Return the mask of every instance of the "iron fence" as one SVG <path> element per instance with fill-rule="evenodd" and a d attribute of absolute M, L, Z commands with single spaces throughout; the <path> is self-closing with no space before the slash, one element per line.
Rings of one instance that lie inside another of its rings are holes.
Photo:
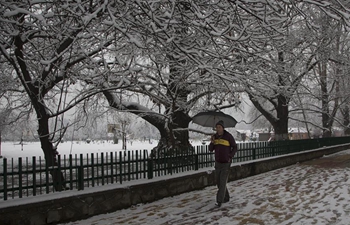
<path fill-rule="evenodd" d="M 131 180 L 150 179 L 157 177 L 214 166 L 214 157 L 213 153 L 209 152 L 207 144 L 201 146 L 197 146 L 181 153 L 176 152 L 171 155 L 150 154 L 147 150 L 128 151 L 124 151 L 105 153 L 97 153 L 74 155 L 58 155 L 58 165 L 54 167 L 47 167 L 44 160 L 40 157 L 11 159 L 3 158 L 3 164 L 0 170 L 0 199 L 5 200 L 52 193 L 55 192 L 55 184 L 50 174 L 54 172 L 62 172 L 63 176 L 56 181 L 65 190 L 82 190 L 86 188 L 126 182 Z M 338 137 L 336 138 L 329 138 L 298 140 L 277 141 L 271 142 L 256 142 L 238 143 L 238 150 L 233 160 L 234 163 L 270 157 L 314 149 L 324 146 L 329 146 L 348 143 L 350 142 L 350 137 Z"/>

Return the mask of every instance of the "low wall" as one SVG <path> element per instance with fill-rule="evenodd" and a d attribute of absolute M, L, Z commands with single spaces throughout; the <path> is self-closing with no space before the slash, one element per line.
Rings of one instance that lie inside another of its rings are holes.
<path fill-rule="evenodd" d="M 108 185 L 104 187 L 92 188 L 82 191 L 70 191 L 50 194 L 42 196 L 11 200 L 0 203 L 0 224 L 5 225 L 28 225 L 55 224 L 84 219 L 96 215 L 111 212 L 132 206 L 141 203 L 145 203 L 155 201 L 165 197 L 174 196 L 183 193 L 201 189 L 216 183 L 212 167 L 198 171 L 193 171 L 181 174 L 171 176 L 154 178 L 155 179 L 133 182 L 129 182 L 125 185 L 116 184 Z M 301 162 L 319 158 L 323 156 L 345 150 L 350 148 L 350 144 L 329 147 L 281 156 L 239 163 L 232 164 L 229 179 L 231 181 L 244 178 Z"/>

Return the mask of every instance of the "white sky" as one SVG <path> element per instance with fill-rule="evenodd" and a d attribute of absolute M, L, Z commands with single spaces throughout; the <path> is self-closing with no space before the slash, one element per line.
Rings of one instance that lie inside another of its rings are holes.
<path fill-rule="evenodd" d="M 291 224 L 295 225 L 310 224 L 321 225 L 325 224 L 348 225 L 350 216 L 350 168 L 320 168 L 307 165 L 302 163 L 244 179 L 239 180 L 228 183 L 228 188 L 231 195 L 231 201 L 225 204 L 219 209 L 214 206 L 217 188 L 213 186 L 201 190 L 163 199 L 158 201 L 146 204 L 140 204 L 127 209 L 117 211 L 113 213 L 98 215 L 85 220 L 69 223 L 71 225 L 80 225 L 93 224 L 97 225 L 118 224 L 233 224 L 249 224 L 284 225 Z M 23 202 L 31 202 L 35 199 L 25 198 L 0 202 L 0 208 L 21 204 Z M 12 143 L 3 143 L 3 155 L 14 154 L 19 151 L 18 146 L 14 147 Z M 69 193 L 65 192 L 63 196 L 60 192 L 53 195 L 35 197 L 36 201 L 41 199 L 66 197 Z M 93 192 L 113 188 L 113 184 L 95 189 L 84 190 L 84 192 Z M 85 144 L 79 144 L 72 151 L 90 151 Z M 135 148 L 148 145 L 140 142 L 132 144 Z M 22 152 L 31 151 L 28 144 Z M 350 150 L 335 154 L 350 154 Z M 207 172 L 212 172 L 214 168 L 205 168 Z M 69 195 L 83 192 L 72 191 Z M 132 182 L 122 185 L 131 185 Z M 137 183 L 148 182 L 144 180 Z M 109 145 L 105 143 L 106 149 Z M 9 145 L 11 149 L 5 146 Z M 158 179 L 167 179 L 163 177 Z"/>

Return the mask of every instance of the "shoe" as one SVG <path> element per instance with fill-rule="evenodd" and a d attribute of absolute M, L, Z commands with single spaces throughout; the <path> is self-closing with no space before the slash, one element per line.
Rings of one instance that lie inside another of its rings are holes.
<path fill-rule="evenodd" d="M 222 202 L 221 204 L 221 202 L 216 202 L 215 204 L 217 207 L 221 207 Z"/>
<path fill-rule="evenodd" d="M 224 200 L 223 204 L 224 203 L 226 203 L 230 201 L 228 200 Z"/>

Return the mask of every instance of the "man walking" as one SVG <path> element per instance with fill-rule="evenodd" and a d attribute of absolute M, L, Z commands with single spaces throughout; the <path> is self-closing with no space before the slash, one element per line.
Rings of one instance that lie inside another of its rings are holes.
<path fill-rule="evenodd" d="M 233 156 L 234 156 L 237 151 L 237 146 L 235 140 L 231 134 L 224 129 L 224 125 L 223 121 L 219 121 L 216 125 L 216 134 L 211 137 L 211 142 L 209 145 L 209 151 L 215 151 L 215 171 L 216 181 L 218 188 L 216 199 L 216 204 L 219 208 L 222 203 L 228 202 L 230 198 L 229 193 L 226 187 L 228 177 Z"/>

